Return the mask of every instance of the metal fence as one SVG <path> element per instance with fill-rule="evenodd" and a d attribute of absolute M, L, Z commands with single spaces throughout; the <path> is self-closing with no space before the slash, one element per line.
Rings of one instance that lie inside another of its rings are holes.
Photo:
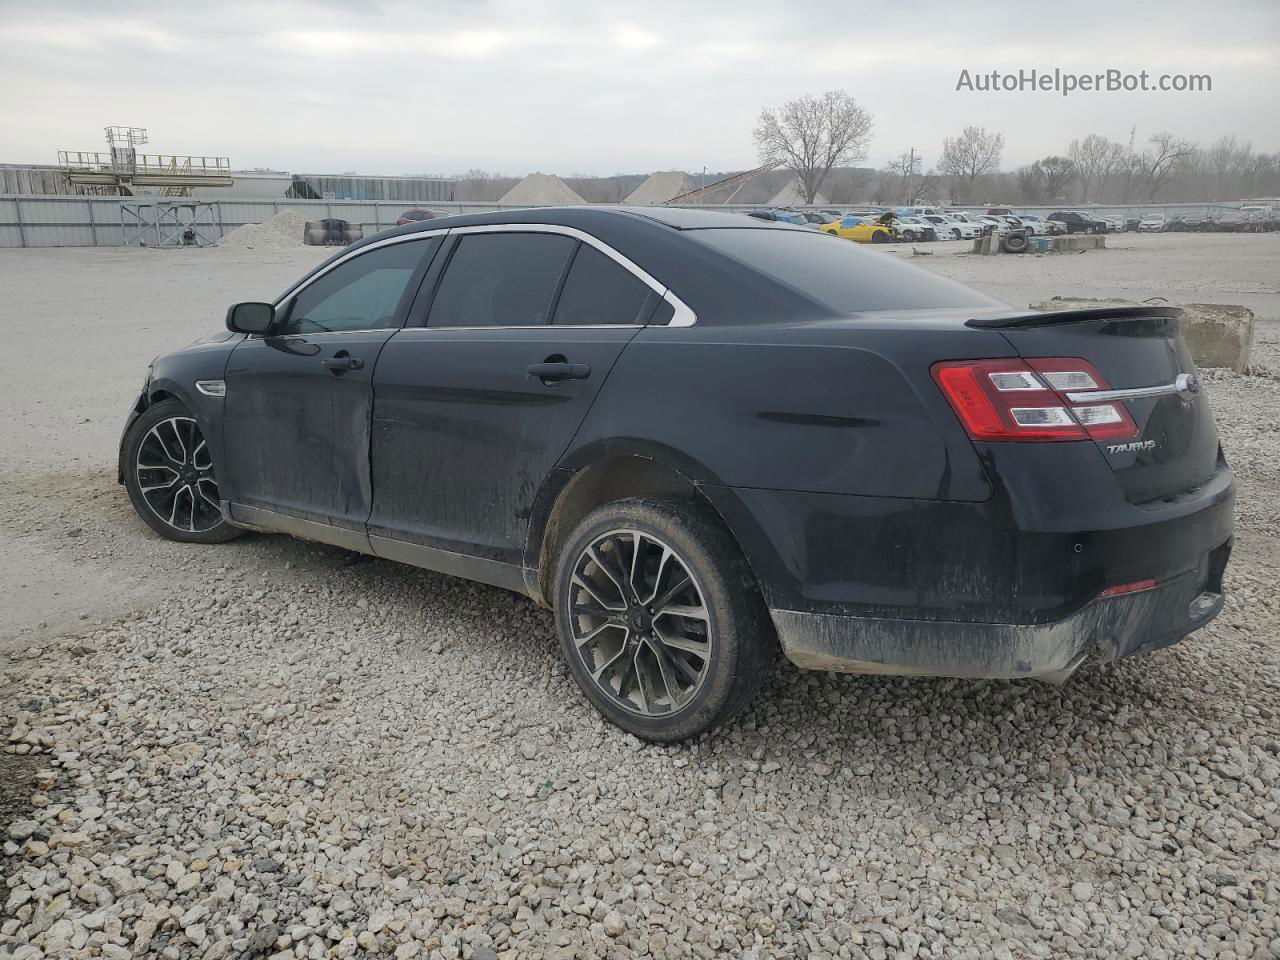
<path fill-rule="evenodd" d="M 119 246 L 125 243 L 126 232 L 122 225 L 121 207 L 142 198 L 75 196 L 40 196 L 0 195 L 0 247 Z M 215 239 L 244 224 L 262 222 L 287 209 L 297 210 L 308 221 L 336 217 L 362 227 L 366 236 L 392 226 L 407 206 L 402 202 L 315 200 L 224 199 L 211 201 L 214 226 L 209 230 Z M 1134 217 L 1149 213 L 1200 215 L 1237 209 L 1237 204 L 1196 203 L 1087 208 L 1094 214 Z M 426 204 L 433 212 L 449 214 L 484 212 L 518 208 L 508 205 L 450 201 L 433 201 Z M 745 213 L 768 205 L 741 204 L 737 205 L 708 205 L 705 209 Z M 1043 216 L 1054 211 L 1055 207 L 1018 207 L 1021 211 Z"/>

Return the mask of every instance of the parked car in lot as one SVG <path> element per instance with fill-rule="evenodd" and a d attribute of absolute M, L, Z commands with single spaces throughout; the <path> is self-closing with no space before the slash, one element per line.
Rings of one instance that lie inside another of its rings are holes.
<path fill-rule="evenodd" d="M 836 218 L 825 213 L 809 211 L 803 211 L 798 214 L 804 219 L 806 225 L 816 228 L 835 222 Z"/>
<path fill-rule="evenodd" d="M 937 233 L 933 224 L 928 222 L 921 217 L 913 216 L 899 216 L 893 221 L 897 239 L 905 242 L 924 241 L 931 241 L 937 239 Z"/>
<path fill-rule="evenodd" d="M 946 216 L 953 219 L 973 226 L 979 235 L 992 229 L 992 223 L 971 212 L 957 211 L 947 211 Z"/>
<path fill-rule="evenodd" d="M 1166 218 L 1162 215 L 1154 215 L 1145 217 L 1139 221 L 1138 230 L 1141 232 L 1163 232 L 1167 229 L 1168 225 Z"/>
<path fill-rule="evenodd" d="M 1138 230 L 1141 218 L 1133 217 L 1127 217 L 1124 222 L 1126 231 L 1136 231 Z"/>
<path fill-rule="evenodd" d="M 933 226 L 936 238 L 940 240 L 961 239 L 969 238 L 979 235 L 980 231 L 976 226 L 965 221 L 957 220 L 945 215 L 924 215 L 921 219 Z"/>
<path fill-rule="evenodd" d="M 801 668 L 962 677 L 1065 677 L 1088 658 L 1111 659 L 1167 646 L 1218 615 L 1231 540 L 1234 485 L 1173 308 L 1144 306 L 1045 312 L 1019 310 L 913 265 L 784 224 L 689 209 L 584 207 L 480 213 L 403 226 L 342 249 L 271 301 L 231 306 L 225 332 L 154 360 L 126 422 L 118 470 L 137 513 L 162 537 L 189 543 L 224 543 L 245 530 L 281 532 L 514 590 L 552 608 L 564 658 L 583 693 L 608 719 L 640 737 L 667 742 L 701 734 L 754 700 L 779 647 Z"/>
<path fill-rule="evenodd" d="M 410 223 L 430 220 L 436 217 L 436 213 L 425 209 L 415 208 L 404 211 L 398 218 L 396 222 L 397 226 L 404 225 Z"/>
<path fill-rule="evenodd" d="M 887 243 L 895 239 L 893 228 L 890 224 L 882 222 L 877 219 L 852 215 L 843 217 L 840 221 L 819 227 L 819 231 L 854 241 L 868 243 Z"/>
<path fill-rule="evenodd" d="M 1096 233 L 1103 232 L 1105 226 L 1088 214 L 1072 211 L 1059 211 L 1049 215 L 1047 219 L 1061 223 L 1066 233 Z"/>
<path fill-rule="evenodd" d="M 914 206 L 910 207 L 897 208 L 896 212 L 899 216 L 908 217 L 924 218 L 924 217 L 943 214 L 945 212 L 939 208 L 931 206 Z"/>
<path fill-rule="evenodd" d="M 808 222 L 800 213 L 778 209 L 776 210 L 752 210 L 746 215 L 752 218 L 772 222 L 780 222 L 803 226 Z"/>
<path fill-rule="evenodd" d="M 1057 235 L 1065 232 L 1064 227 L 1056 221 L 1046 220 L 1034 215 L 1018 215 L 1018 219 L 1036 235 Z"/>
<path fill-rule="evenodd" d="M 1245 222 L 1244 218 L 1239 212 L 1224 212 L 1217 215 L 1213 220 L 1212 227 L 1215 232 L 1240 232 Z"/>

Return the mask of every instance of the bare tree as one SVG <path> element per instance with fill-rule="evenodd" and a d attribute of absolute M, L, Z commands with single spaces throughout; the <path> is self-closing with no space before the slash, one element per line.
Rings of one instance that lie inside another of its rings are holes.
<path fill-rule="evenodd" d="M 912 149 L 902 153 L 888 162 L 885 168 L 886 175 L 896 180 L 900 187 L 899 194 L 904 204 L 909 204 L 919 192 L 916 185 L 920 177 L 922 168 L 922 157 Z"/>
<path fill-rule="evenodd" d="M 1039 160 L 1036 164 L 1043 171 L 1045 187 L 1045 195 L 1048 200 L 1056 201 L 1062 198 L 1068 186 L 1077 175 L 1076 165 L 1070 158 L 1056 155 L 1051 155 Z"/>
<path fill-rule="evenodd" d="M 1225 198 L 1231 193 L 1240 189 L 1240 182 L 1253 165 L 1255 158 L 1250 142 L 1241 143 L 1234 135 L 1222 137 L 1209 147 L 1204 153 L 1206 171 L 1212 179 L 1212 193 L 1214 199 Z"/>
<path fill-rule="evenodd" d="M 938 166 L 941 172 L 952 178 L 952 200 L 962 201 L 968 198 L 979 178 L 998 169 L 1004 145 L 1003 135 L 981 127 L 967 126 L 959 137 L 944 139 L 941 157 Z M 956 181 L 962 186 L 957 196 Z"/>
<path fill-rule="evenodd" d="M 1081 186 L 1081 200 L 1087 203 L 1090 199 L 1101 200 L 1108 181 L 1113 173 L 1122 167 L 1125 156 L 1124 146 L 1098 134 L 1090 134 L 1082 140 L 1071 140 L 1067 154 L 1073 163 Z"/>
<path fill-rule="evenodd" d="M 485 194 L 487 184 L 498 177 L 498 175 L 479 168 L 473 168 L 455 176 L 458 185 L 455 190 L 455 199 L 464 201 L 486 199 Z"/>
<path fill-rule="evenodd" d="M 1018 185 L 1025 199 L 1036 201 L 1060 201 L 1067 187 L 1077 174 L 1075 165 L 1068 157 L 1052 155 L 1020 168 L 1017 172 Z"/>
<path fill-rule="evenodd" d="M 1157 194 L 1179 171 L 1182 165 L 1195 149 L 1194 145 L 1189 141 L 1177 138 L 1169 132 L 1159 132 L 1148 139 L 1152 147 L 1141 154 L 1139 158 L 1143 180 L 1147 183 L 1149 200 L 1154 202 Z"/>
<path fill-rule="evenodd" d="M 860 107 L 852 97 L 843 91 L 828 91 L 820 97 L 806 96 L 789 102 L 777 109 L 763 109 L 754 132 L 761 162 L 785 165 L 794 173 L 806 203 L 812 203 L 833 166 L 848 165 L 865 158 L 873 122 L 871 114 Z"/>

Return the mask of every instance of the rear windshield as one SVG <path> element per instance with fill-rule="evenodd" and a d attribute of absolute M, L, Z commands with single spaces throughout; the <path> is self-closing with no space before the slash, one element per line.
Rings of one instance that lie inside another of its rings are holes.
<path fill-rule="evenodd" d="M 690 236 L 839 313 L 923 310 L 941 308 L 987 308 L 1008 306 L 956 282 L 898 260 L 893 254 L 862 249 L 851 241 L 816 232 L 781 229 L 707 229 L 689 232 Z"/>

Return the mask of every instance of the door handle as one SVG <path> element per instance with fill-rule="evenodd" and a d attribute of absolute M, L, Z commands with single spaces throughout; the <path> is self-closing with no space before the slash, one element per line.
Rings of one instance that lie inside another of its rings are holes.
<path fill-rule="evenodd" d="M 527 368 L 527 373 L 532 376 L 537 377 L 544 382 L 558 382 L 564 380 L 577 380 L 589 378 L 591 371 L 590 365 L 583 363 L 557 362 L 543 362 L 530 364 Z"/>
<path fill-rule="evenodd" d="M 340 374 L 350 370 L 357 370 L 363 368 L 363 359 L 355 357 L 351 357 L 346 351 L 339 351 L 334 357 L 321 360 L 323 366 L 335 374 Z"/>

